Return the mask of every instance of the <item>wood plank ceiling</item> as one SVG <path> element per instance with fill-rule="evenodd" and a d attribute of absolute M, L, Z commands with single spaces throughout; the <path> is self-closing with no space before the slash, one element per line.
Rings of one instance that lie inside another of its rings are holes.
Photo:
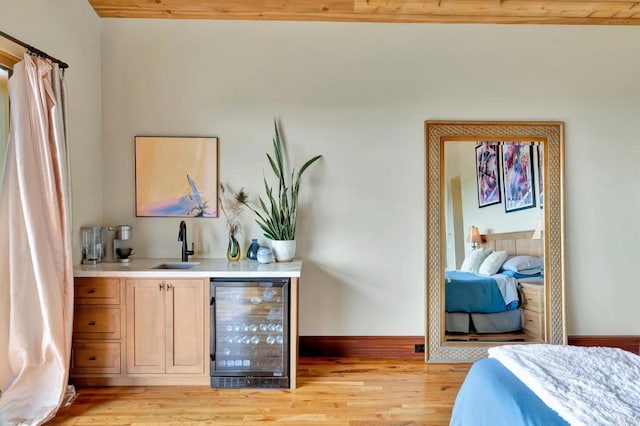
<path fill-rule="evenodd" d="M 562 0 L 390 0 L 255 0 L 230 1 L 226 0 L 88 0 L 99 16 L 113 18 L 165 18 L 188 19 L 251 20 L 330 21 L 372 22 L 441 23 L 548 24 L 593 25 L 640 25 L 640 1 L 616 1 L 612 0 L 590 1 Z"/>

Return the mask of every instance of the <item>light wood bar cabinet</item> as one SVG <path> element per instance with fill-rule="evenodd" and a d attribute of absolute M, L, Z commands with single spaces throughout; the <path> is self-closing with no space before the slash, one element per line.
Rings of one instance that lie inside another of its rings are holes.
<path fill-rule="evenodd" d="M 273 265 L 262 273 L 252 264 L 237 262 L 233 271 L 227 271 L 228 263 L 211 261 L 207 269 L 189 273 L 160 275 L 157 271 L 147 272 L 157 260 L 136 261 L 127 267 L 110 264 L 87 267 L 81 264 L 75 268 L 73 339 L 72 344 L 70 383 L 82 386 L 159 385 L 210 385 L 210 303 L 209 286 L 211 277 L 253 276 L 258 277 L 289 276 L 291 285 L 289 329 L 290 337 L 289 358 L 290 388 L 295 390 L 297 373 L 298 333 L 298 280 L 301 264 L 283 266 Z"/>

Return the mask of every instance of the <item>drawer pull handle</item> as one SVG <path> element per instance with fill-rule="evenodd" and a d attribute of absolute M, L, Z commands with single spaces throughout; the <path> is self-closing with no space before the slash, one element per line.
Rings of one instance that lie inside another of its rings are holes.
<path fill-rule="evenodd" d="M 92 294 L 96 292 L 96 290 L 92 288 L 93 289 L 89 289 L 87 292 L 88 294 Z"/>
<path fill-rule="evenodd" d="M 95 326 L 96 324 L 96 322 L 95 321 L 92 321 L 88 322 L 88 325 L 91 326 Z"/>
<path fill-rule="evenodd" d="M 96 357 L 94 356 L 92 356 L 90 357 L 89 358 L 90 361 L 95 361 L 96 359 Z"/>

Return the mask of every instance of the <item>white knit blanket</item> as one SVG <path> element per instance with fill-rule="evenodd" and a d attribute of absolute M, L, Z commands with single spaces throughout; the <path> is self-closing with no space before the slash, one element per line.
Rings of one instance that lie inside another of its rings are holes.
<path fill-rule="evenodd" d="M 489 357 L 497 359 L 536 394 L 547 405 L 555 411 L 571 425 L 635 426 L 640 425 L 640 356 L 619 349 L 599 347 L 582 347 L 540 344 L 493 347 L 489 349 Z"/>

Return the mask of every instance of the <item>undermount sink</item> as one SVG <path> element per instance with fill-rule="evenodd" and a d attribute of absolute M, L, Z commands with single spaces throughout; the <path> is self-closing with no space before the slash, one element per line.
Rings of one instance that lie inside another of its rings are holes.
<path fill-rule="evenodd" d="M 190 269 L 199 264 L 199 262 L 165 262 L 153 267 L 152 269 Z"/>

